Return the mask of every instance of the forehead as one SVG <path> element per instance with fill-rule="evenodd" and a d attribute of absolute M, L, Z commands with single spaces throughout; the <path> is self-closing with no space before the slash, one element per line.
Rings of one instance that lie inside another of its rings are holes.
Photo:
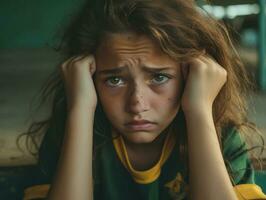
<path fill-rule="evenodd" d="M 130 60 L 134 60 L 143 63 L 147 62 L 153 64 L 157 64 L 159 65 L 164 63 L 171 64 L 174 62 L 167 54 L 163 53 L 159 45 L 149 37 L 145 35 L 140 35 L 133 33 L 124 33 L 120 34 L 116 33 L 117 34 L 108 34 L 101 42 L 96 52 L 96 58 L 97 66 L 106 68 L 111 67 L 117 66 L 120 62 L 126 62 Z"/>

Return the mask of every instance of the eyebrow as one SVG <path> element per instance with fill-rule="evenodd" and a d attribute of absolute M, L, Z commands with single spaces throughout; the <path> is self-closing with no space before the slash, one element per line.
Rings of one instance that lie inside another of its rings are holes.
<path fill-rule="evenodd" d="M 127 67 L 128 66 L 121 66 L 123 67 L 119 67 L 108 69 L 102 70 L 97 73 L 104 75 L 109 74 L 116 74 L 121 73 L 125 71 L 126 71 Z M 142 69 L 147 72 L 150 73 L 156 73 L 167 70 L 171 70 L 173 68 L 171 67 L 165 67 L 159 68 L 155 68 L 144 66 L 142 66 Z"/>

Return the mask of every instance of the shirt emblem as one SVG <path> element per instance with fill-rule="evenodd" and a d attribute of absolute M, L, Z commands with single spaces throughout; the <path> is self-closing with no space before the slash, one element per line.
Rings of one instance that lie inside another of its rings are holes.
<path fill-rule="evenodd" d="M 165 187 L 167 187 L 170 195 L 171 197 L 172 198 L 176 200 L 182 200 L 186 198 L 186 196 L 188 189 L 187 183 L 184 180 L 181 174 L 181 173 L 178 172 L 175 178 L 171 181 L 165 184 Z"/>

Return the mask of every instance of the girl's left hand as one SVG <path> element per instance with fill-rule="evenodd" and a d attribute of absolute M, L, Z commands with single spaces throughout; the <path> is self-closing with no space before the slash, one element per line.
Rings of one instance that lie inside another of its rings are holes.
<path fill-rule="evenodd" d="M 189 112 L 208 110 L 212 111 L 212 106 L 215 99 L 222 87 L 225 83 L 227 79 L 227 74 L 226 70 L 210 57 L 206 55 L 202 55 L 197 58 L 193 59 L 187 63 L 181 65 L 181 69 L 183 76 L 185 80 L 185 86 L 181 102 L 182 108 L 185 114 Z"/>

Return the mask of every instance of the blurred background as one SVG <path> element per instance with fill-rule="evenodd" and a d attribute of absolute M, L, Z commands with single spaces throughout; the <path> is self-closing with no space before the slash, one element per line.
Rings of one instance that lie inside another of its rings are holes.
<path fill-rule="evenodd" d="M 74 0 L 55 1 L 49 0 L 44 1 L 28 0 L 1 0 L 0 7 L 0 88 L 1 92 L 0 97 L 0 199 L 17 199 L 22 192 L 21 188 L 33 183 L 36 179 L 33 166 L 36 162 L 35 158 L 28 153 L 19 150 L 16 145 L 16 139 L 18 135 L 27 130 L 32 120 L 44 117 L 49 113 L 49 109 L 44 108 L 36 113 L 36 102 L 38 102 L 37 95 L 42 85 L 49 75 L 53 71 L 60 60 L 60 55 L 52 48 L 60 42 L 60 34 L 69 20 L 79 9 L 85 0 L 74 1 Z M 252 96 L 249 100 L 249 119 L 255 123 L 266 138 L 266 20 L 266 0 L 212 0 L 206 1 L 202 0 L 198 0 L 199 9 L 226 23 L 238 51 L 247 69 L 252 77 L 256 80 L 257 88 L 252 92 Z M 266 176 L 258 169 L 257 171 L 256 180 L 266 193 Z M 266 151 L 263 156 L 265 164 L 266 156 Z M 266 167 L 264 164 L 264 171 Z"/>

